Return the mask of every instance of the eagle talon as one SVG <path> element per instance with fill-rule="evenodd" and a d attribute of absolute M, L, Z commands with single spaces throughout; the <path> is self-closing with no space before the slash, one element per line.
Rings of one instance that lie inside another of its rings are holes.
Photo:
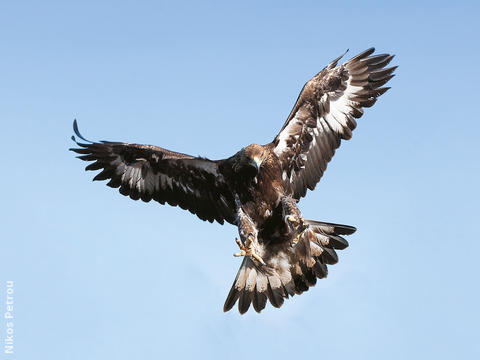
<path fill-rule="evenodd" d="M 296 245 L 303 235 L 305 231 L 308 227 L 308 225 L 305 225 L 303 217 L 301 215 L 297 216 L 293 215 L 288 215 L 287 217 L 286 215 L 286 220 L 294 227 L 296 232 L 297 232 L 296 236 L 292 239 L 292 244 L 291 242 L 292 247 Z"/>
<path fill-rule="evenodd" d="M 292 247 L 294 247 L 298 242 L 300 238 L 301 234 L 302 233 L 299 233 L 293 238 L 292 243 Z"/>
<path fill-rule="evenodd" d="M 254 250 L 252 244 L 253 241 L 251 237 L 248 237 L 246 243 L 246 247 L 238 238 L 234 238 L 241 251 L 237 253 L 234 253 L 234 257 L 249 256 L 251 257 L 263 265 L 267 265 L 266 264 L 263 260 Z"/>
<path fill-rule="evenodd" d="M 237 257 L 245 256 L 246 254 L 246 249 L 242 242 L 237 238 L 235 238 L 235 240 L 241 251 L 242 252 L 236 253 L 234 253 L 234 256 Z"/>
<path fill-rule="evenodd" d="M 294 224 L 298 224 L 299 222 L 299 221 L 298 217 L 297 217 L 293 215 L 288 215 L 287 217 L 286 215 L 286 220 L 291 223 Z"/>
<path fill-rule="evenodd" d="M 293 215 L 289 214 L 291 215 L 286 216 L 286 220 L 296 227 L 299 228 L 303 228 L 304 226 L 304 220 L 302 216 L 301 215 L 297 216 Z"/>
<path fill-rule="evenodd" d="M 292 247 L 295 246 L 303 235 L 306 229 L 302 230 L 301 232 L 297 233 L 297 234 L 293 240 L 292 241 Z"/>
<path fill-rule="evenodd" d="M 298 242 L 298 239 L 303 232 L 309 227 L 305 225 L 303 217 L 301 215 L 297 216 L 293 215 L 288 215 L 287 217 L 286 215 L 286 220 L 293 226 L 298 233 L 300 235 L 297 235 L 296 239 Z"/>

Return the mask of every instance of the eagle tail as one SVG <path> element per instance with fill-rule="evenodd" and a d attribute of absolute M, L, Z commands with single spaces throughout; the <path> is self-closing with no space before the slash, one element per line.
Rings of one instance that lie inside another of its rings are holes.
<path fill-rule="evenodd" d="M 232 308 L 238 300 L 238 308 L 240 313 L 243 314 L 247 311 L 252 303 L 256 311 L 259 312 L 265 307 L 267 302 L 269 282 L 267 276 L 262 269 L 259 269 L 249 257 L 245 257 L 238 271 L 230 291 L 225 302 L 223 310 L 226 312 Z"/>
<path fill-rule="evenodd" d="M 268 242 L 262 243 L 263 250 L 261 255 L 266 265 L 258 264 L 248 257 L 244 258 L 225 302 L 223 310 L 228 312 L 238 300 L 239 313 L 244 314 L 252 304 L 255 310 L 260 313 L 265 307 L 268 300 L 275 307 L 281 307 L 285 299 L 296 294 L 300 294 L 316 284 L 317 278 L 325 278 L 328 273 L 327 265 L 332 265 L 338 262 L 338 257 L 335 250 L 343 250 L 348 246 L 348 242 L 340 235 L 350 235 L 357 230 L 352 226 L 309 220 L 303 220 L 308 227 L 295 245 L 286 244 L 280 245 L 272 245 Z"/>

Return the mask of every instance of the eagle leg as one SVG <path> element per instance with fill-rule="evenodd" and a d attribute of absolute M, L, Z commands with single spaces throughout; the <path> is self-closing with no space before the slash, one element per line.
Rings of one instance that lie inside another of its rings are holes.
<path fill-rule="evenodd" d="M 259 250 L 259 245 L 257 239 L 258 231 L 255 224 L 251 218 L 244 211 L 240 203 L 239 199 L 236 199 L 237 207 L 237 224 L 241 240 L 235 239 L 236 242 L 240 249 L 240 253 L 235 253 L 234 256 L 249 256 L 260 264 L 265 265 L 265 263 L 261 257 L 257 254 L 257 250 Z"/>
<path fill-rule="evenodd" d="M 292 241 L 292 246 L 296 245 L 303 234 L 308 227 L 304 225 L 303 217 L 295 217 L 292 215 L 287 216 L 287 221 L 294 227 L 296 234 Z"/>
<path fill-rule="evenodd" d="M 305 223 L 300 211 L 296 205 L 296 200 L 290 196 L 284 196 L 281 200 L 283 214 L 285 221 L 291 230 L 295 235 L 292 241 L 292 246 L 296 245 L 303 234 L 308 227 Z"/>

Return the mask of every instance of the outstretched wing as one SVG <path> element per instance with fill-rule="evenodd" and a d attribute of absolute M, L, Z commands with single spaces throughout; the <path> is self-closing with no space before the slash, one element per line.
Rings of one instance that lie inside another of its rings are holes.
<path fill-rule="evenodd" d="M 343 55 L 335 60 L 305 84 L 292 111 L 282 129 L 273 141 L 274 151 L 281 161 L 283 169 L 283 179 L 286 185 L 290 186 L 296 199 L 305 196 L 307 189 L 313 190 L 323 174 L 336 149 L 340 146 L 341 139 L 347 140 L 351 138 L 353 130 L 356 126 L 355 118 L 360 118 L 363 114 L 363 108 L 372 106 L 380 95 L 386 92 L 390 87 L 381 87 L 395 75 L 391 74 L 397 67 L 384 68 L 392 60 L 393 55 L 385 54 L 370 56 L 374 51 L 374 47 L 361 53 L 342 65 L 337 66 L 337 63 Z"/>
<path fill-rule="evenodd" d="M 224 220 L 231 223 L 235 222 L 234 201 L 222 175 L 218 173 L 218 162 L 166 150 L 155 146 L 106 141 L 94 142 L 85 139 L 79 132 L 76 121 L 74 121 L 74 130 L 76 135 L 87 143 L 80 143 L 72 136 L 79 148 L 69 149 L 79 154 L 78 158 L 87 161 L 93 161 L 85 170 L 103 170 L 92 180 L 110 180 L 107 185 L 114 188 L 119 188 L 120 193 L 135 200 L 140 199 L 147 202 L 153 199 L 163 204 L 167 203 L 173 206 L 179 206 L 197 215 L 200 219 L 212 222 L 216 220 L 223 225 Z"/>
<path fill-rule="evenodd" d="M 256 264 L 249 256 L 244 258 L 224 305 L 224 311 L 229 311 L 238 300 L 238 309 L 241 314 L 247 312 L 251 304 L 257 312 L 261 312 L 265 307 L 268 299 L 274 307 L 281 307 L 285 299 L 296 294 L 300 294 L 316 284 L 317 278 L 325 278 L 328 274 L 327 265 L 333 265 L 339 260 L 336 251 L 347 248 L 348 242 L 341 235 L 351 235 L 356 229 L 350 226 L 305 220 L 309 227 L 296 245 L 292 247 L 289 242 L 277 242 L 273 241 L 261 242 L 258 249 L 258 253 L 265 262 L 265 265 Z"/>

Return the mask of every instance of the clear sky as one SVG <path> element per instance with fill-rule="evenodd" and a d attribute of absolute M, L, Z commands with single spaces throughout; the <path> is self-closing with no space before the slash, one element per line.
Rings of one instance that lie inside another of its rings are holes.
<path fill-rule="evenodd" d="M 32 360 L 103 359 L 243 359 L 247 356 L 269 359 L 426 359 L 479 358 L 479 237 L 480 121 L 478 117 L 480 69 L 478 2 L 409 2 L 273 1 L 269 2 L 47 1 L 4 1 L 0 6 L 0 105 L 2 169 L 0 280 L 0 359 Z M 229 156 L 247 144 L 270 142 L 283 124 L 304 82 L 349 47 L 348 58 L 369 47 L 396 54 L 397 76 L 389 83 L 392 87 L 360 121 L 352 140 L 342 144 L 316 190 L 299 203 L 305 217 L 354 225 L 358 228 L 327 278 L 302 295 L 286 301 L 281 310 L 269 306 L 259 315 L 251 310 L 241 317 L 236 310 L 224 314 L 221 309 L 241 260 L 234 258 L 236 227 L 206 223 L 178 208 L 132 201 L 100 182 L 91 183 L 92 176 L 69 150 L 74 117 L 87 138 L 154 144 L 170 149 L 216 159 Z M 4 317 L 8 280 L 14 281 L 14 356 L 2 353 L 7 327 Z"/>

